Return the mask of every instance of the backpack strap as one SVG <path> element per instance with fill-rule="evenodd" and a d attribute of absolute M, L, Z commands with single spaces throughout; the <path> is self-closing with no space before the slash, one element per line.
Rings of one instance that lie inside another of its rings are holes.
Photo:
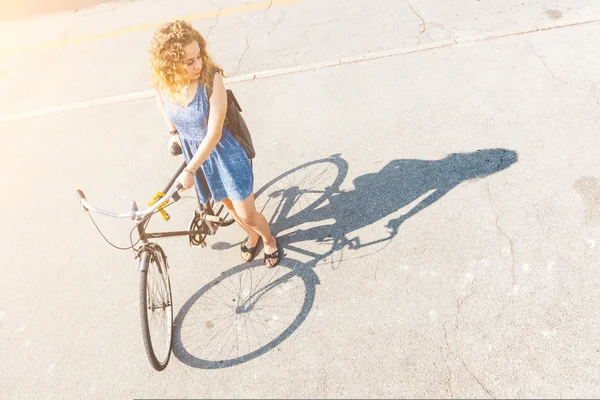
<path fill-rule="evenodd" d="M 212 80 L 206 85 L 205 89 L 206 87 L 207 100 L 209 101 L 211 96 L 213 92 L 213 82 Z M 214 81 L 214 76 L 218 71 L 219 70 L 213 69 L 212 74 L 213 79 Z"/>
<path fill-rule="evenodd" d="M 241 106 L 239 104 L 232 91 L 228 89 L 227 88 L 226 93 L 227 98 L 226 100 L 229 108 L 231 102 L 232 103 L 233 103 L 239 112 L 242 112 Z M 206 93 L 208 102 L 213 92 L 213 85 L 211 81 L 206 87 Z M 213 70 L 213 77 L 218 72 L 217 70 Z"/>
<path fill-rule="evenodd" d="M 207 99 L 209 102 L 213 91 L 212 83 L 205 87 L 206 91 Z"/>

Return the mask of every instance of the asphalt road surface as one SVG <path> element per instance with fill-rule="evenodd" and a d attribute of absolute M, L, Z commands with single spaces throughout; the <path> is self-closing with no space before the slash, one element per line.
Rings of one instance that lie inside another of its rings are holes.
<path fill-rule="evenodd" d="M 25 0 L 21 1 L 7 0 L 0 0 L 0 21 L 10 21 L 22 19 L 55 12 L 76 11 L 83 8 L 87 8 L 106 3 L 117 3 L 116 1 L 104 0 L 51 0 L 47 1 L 39 0 Z"/>

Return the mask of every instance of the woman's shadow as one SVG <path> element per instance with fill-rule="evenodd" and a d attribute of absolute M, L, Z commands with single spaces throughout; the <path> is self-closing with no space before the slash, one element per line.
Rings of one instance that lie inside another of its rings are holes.
<path fill-rule="evenodd" d="M 357 249 L 393 239 L 398 232 L 403 222 L 437 201 L 458 185 L 467 181 L 486 177 L 509 167 L 519 159 L 516 152 L 504 149 L 488 149 L 467 153 L 456 153 L 439 160 L 425 160 L 405 159 L 391 161 L 379 171 L 358 177 L 353 181 L 355 189 L 341 192 L 339 188 L 348 171 L 348 164 L 339 155 L 309 162 L 293 169 L 272 180 L 257 192 L 257 205 L 269 203 L 273 215 L 266 215 L 286 254 L 279 266 L 273 269 L 266 269 L 259 260 L 242 264 L 228 270 L 198 290 L 183 306 L 175 319 L 175 356 L 187 365 L 205 369 L 224 368 L 244 363 L 273 350 L 296 331 L 312 309 L 319 280 L 314 268 L 318 262 L 343 247 Z M 351 233 L 380 221 L 413 203 L 417 203 L 401 216 L 387 220 L 388 234 L 383 239 L 363 244 L 359 236 L 347 239 Z M 324 254 L 299 247 L 299 242 L 334 242 Z M 301 196 L 318 193 L 317 200 L 298 210 L 294 205 L 303 204 Z M 311 223 L 315 225 L 331 220 L 335 222 L 306 229 L 296 229 L 301 224 Z M 298 261 L 293 253 L 309 256 L 309 261 Z M 296 173 L 302 177 L 296 180 L 290 178 Z M 321 184 L 322 190 L 315 190 Z"/>
<path fill-rule="evenodd" d="M 328 204 L 298 217 L 292 222 L 296 224 L 331 220 L 335 223 L 304 230 L 295 230 L 283 237 L 282 242 L 289 244 L 310 240 L 320 241 L 333 241 L 338 247 L 346 245 L 354 249 L 364 247 L 375 243 L 361 243 L 360 237 L 348 238 L 348 234 L 381 220 L 421 198 L 419 202 L 400 217 L 388 220 L 386 225 L 389 230 L 389 236 L 376 242 L 391 240 L 398 232 L 401 225 L 408 219 L 440 199 L 451 190 L 463 182 L 486 177 L 509 167 L 519 159 L 515 151 L 504 149 L 486 149 L 468 153 L 453 153 L 440 160 L 427 160 L 405 159 L 391 161 L 378 172 L 364 175 L 354 179 L 354 190 L 333 194 L 329 199 Z M 284 223 L 276 226 L 279 230 L 286 230 L 293 227 L 283 219 Z"/>

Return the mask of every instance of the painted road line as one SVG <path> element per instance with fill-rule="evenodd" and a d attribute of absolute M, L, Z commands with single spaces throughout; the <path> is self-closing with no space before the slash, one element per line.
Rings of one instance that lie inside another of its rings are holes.
<path fill-rule="evenodd" d="M 474 36 L 468 38 L 447 40 L 419 46 L 394 49 L 380 52 L 370 53 L 339 59 L 291 67 L 282 68 L 241 75 L 225 79 L 226 84 L 269 78 L 354 63 L 392 57 L 408 54 L 422 52 L 452 46 L 475 43 L 485 41 L 535 33 L 556 29 L 600 23 L 600 19 L 575 22 L 567 22 L 550 26 L 529 28 L 517 31 L 501 31 Z M 150 90 L 86 101 L 30 111 L 14 113 L 0 117 L 0 123 L 16 121 L 31 118 L 92 108 L 99 106 L 152 98 L 156 93 Z"/>
<path fill-rule="evenodd" d="M 213 18 L 220 16 L 239 14 L 262 9 L 302 2 L 306 0 L 274 0 L 254 3 L 218 10 L 214 10 L 198 13 L 185 15 L 169 19 L 140 24 L 118 29 L 81 36 L 69 37 L 62 39 L 32 44 L 10 49 L 0 50 L 0 57 L 10 56 L 38 50 L 54 48 L 62 46 L 115 37 L 116 36 L 148 30 L 154 30 L 163 24 L 174 20 L 181 19 L 188 21 L 195 21 Z"/>

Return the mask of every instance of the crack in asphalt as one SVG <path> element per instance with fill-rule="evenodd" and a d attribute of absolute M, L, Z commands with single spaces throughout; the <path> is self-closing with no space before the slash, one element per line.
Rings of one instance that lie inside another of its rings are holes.
<path fill-rule="evenodd" d="M 212 4 L 217 7 L 218 7 L 218 14 L 217 14 L 215 23 L 209 28 L 207 35 L 207 41 L 211 34 L 213 29 L 215 28 L 219 21 L 222 10 L 222 8 L 218 6 L 211 1 L 211 5 Z"/>
<path fill-rule="evenodd" d="M 475 278 L 472 278 L 471 284 L 470 291 L 468 295 L 462 298 L 462 300 L 457 300 L 457 308 L 456 323 L 454 331 L 455 333 L 458 328 L 459 320 L 462 310 L 462 306 L 467 299 L 471 297 L 474 293 L 473 288 L 474 288 Z M 459 351 L 457 349 L 456 354 L 460 361 L 462 362 L 463 366 L 467 371 L 478 383 L 485 391 L 490 397 L 495 398 L 491 393 L 467 366 Z"/>
<path fill-rule="evenodd" d="M 457 354 L 458 357 L 462 363 L 464 368 L 475 380 L 484 390 L 491 398 L 496 399 L 496 398 L 484 384 L 477 377 L 467 366 L 464 360 L 460 355 L 461 354 Z"/>
<path fill-rule="evenodd" d="M 593 96 L 595 100 L 598 105 L 599 107 L 600 105 L 600 98 L 598 95 L 598 89 L 596 85 L 593 82 L 592 87 Z"/>
<path fill-rule="evenodd" d="M 489 197 L 489 203 L 492 210 L 496 216 L 495 223 L 498 230 L 508 241 L 510 246 L 510 250 L 512 259 L 511 273 L 512 279 L 512 287 L 516 286 L 515 268 L 516 270 L 516 260 L 514 252 L 514 242 L 512 238 L 510 238 L 502 228 L 499 222 L 500 215 L 494 207 L 492 200 L 492 196 L 488 182 L 486 186 Z"/>
<path fill-rule="evenodd" d="M 452 398 L 454 396 L 452 385 L 452 373 L 448 362 L 450 357 L 451 349 L 449 341 L 449 333 L 446 325 L 450 323 L 447 321 L 443 324 L 444 334 L 444 338 L 447 349 L 447 352 L 445 361 L 448 372 L 448 377 L 447 381 Z M 475 279 L 471 280 L 470 292 L 464 298 L 456 300 L 456 311 L 454 327 L 451 332 L 455 334 L 458 329 L 460 317 L 462 312 L 462 307 L 465 301 L 474 294 L 473 288 L 474 288 Z M 464 368 L 490 397 L 495 399 L 496 398 L 477 376 L 469 369 L 459 351 L 455 350 L 456 356 L 461 362 Z"/>
<path fill-rule="evenodd" d="M 507 305 L 505 301 L 502 305 L 502 308 L 500 312 L 496 315 L 495 319 L 495 323 L 498 324 L 501 317 L 502 318 L 504 315 L 506 311 L 507 307 Z M 510 300 L 509 301 L 510 303 Z"/>
<path fill-rule="evenodd" d="M 246 44 L 246 48 L 240 57 L 238 61 L 238 65 L 237 70 L 234 75 L 239 74 L 239 73 L 241 69 L 241 65 L 244 57 L 248 51 L 250 47 L 248 36 L 248 34 L 246 34 L 245 37 Z"/>
<path fill-rule="evenodd" d="M 454 396 L 452 386 L 452 372 L 448 362 L 449 360 L 451 351 L 449 342 L 448 337 L 448 331 L 446 327 L 446 322 L 441 325 L 443 326 L 445 335 L 444 334 L 447 351 L 447 352 L 445 360 L 446 367 L 448 374 L 447 384 L 452 398 L 454 398 Z"/>
<path fill-rule="evenodd" d="M 455 331 L 458 327 L 458 318 L 460 315 L 462 311 L 462 306 L 465 301 L 473 295 L 473 290 L 475 279 L 473 278 L 471 282 L 471 285 L 469 294 L 461 299 L 462 300 L 457 300 L 457 316 L 456 320 Z"/>
<path fill-rule="evenodd" d="M 250 30 L 249 31 L 249 32 L 253 32 L 261 30 L 271 30 L 280 25 L 282 21 L 285 14 L 283 13 L 281 13 L 277 21 L 276 21 L 270 25 L 265 27 L 261 27 Z"/>
<path fill-rule="evenodd" d="M 411 1 L 405 0 L 406 4 L 410 7 L 412 11 L 421 21 L 422 26 L 423 30 L 420 33 L 417 42 L 417 46 L 419 46 L 423 34 L 428 32 L 427 31 L 427 25 L 425 21 L 421 16 L 414 8 L 410 2 Z M 431 39 L 427 33 L 427 37 L 431 40 Z"/>
<path fill-rule="evenodd" d="M 280 23 L 281 25 L 282 20 L 285 15 L 286 14 L 282 12 L 277 20 L 273 23 L 267 26 L 261 26 L 254 28 L 250 28 L 242 21 L 240 21 L 246 30 L 248 34 L 262 30 L 268 30 L 273 29 L 279 25 Z M 266 19 L 266 15 L 265 13 L 265 17 Z"/>
<path fill-rule="evenodd" d="M 566 81 L 562 79 L 555 76 L 553 72 L 548 66 L 544 58 L 538 53 L 533 45 L 529 42 L 527 42 L 527 43 L 542 63 L 545 70 L 549 73 L 553 80 L 555 80 L 563 83 L 568 85 L 569 83 Z"/>

